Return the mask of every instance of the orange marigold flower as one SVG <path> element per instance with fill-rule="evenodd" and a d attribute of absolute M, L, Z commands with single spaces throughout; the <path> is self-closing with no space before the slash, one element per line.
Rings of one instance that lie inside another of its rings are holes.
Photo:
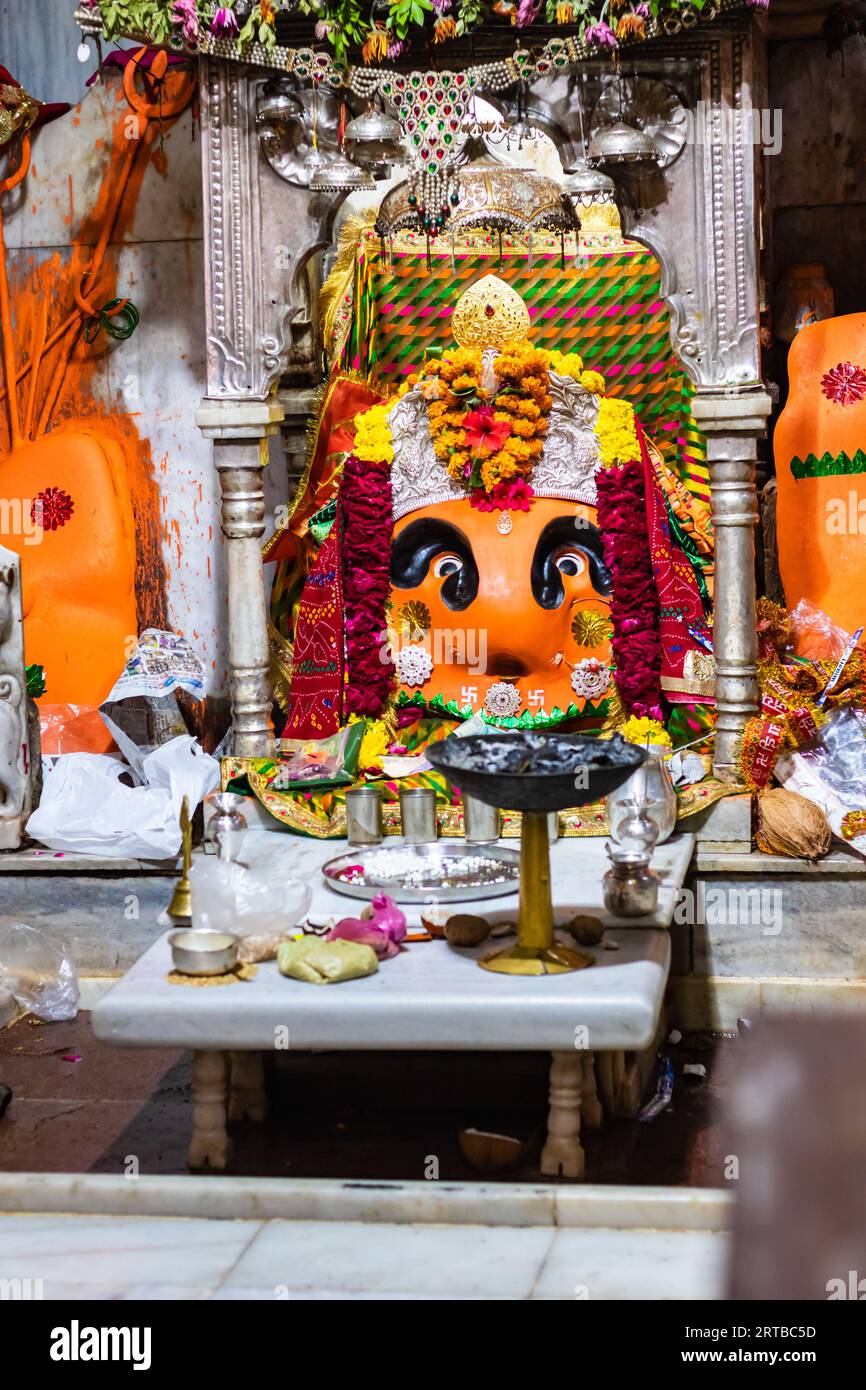
<path fill-rule="evenodd" d="M 384 29 L 374 28 L 370 32 L 362 48 L 362 58 L 364 63 L 368 65 L 372 62 L 382 59 L 387 56 L 388 38 Z"/>
<path fill-rule="evenodd" d="M 535 426 L 534 422 L 518 418 L 513 423 L 512 427 L 514 434 L 523 439 L 530 439 L 534 437 L 535 430 Z"/>
<path fill-rule="evenodd" d="M 434 43 L 440 43 L 456 36 L 457 32 L 456 22 L 451 16 L 446 16 L 437 20 L 434 26 Z"/>
<path fill-rule="evenodd" d="M 646 36 L 646 25 L 644 19 L 633 13 L 621 17 L 616 26 L 616 36 L 620 39 L 628 39 L 643 40 Z"/>

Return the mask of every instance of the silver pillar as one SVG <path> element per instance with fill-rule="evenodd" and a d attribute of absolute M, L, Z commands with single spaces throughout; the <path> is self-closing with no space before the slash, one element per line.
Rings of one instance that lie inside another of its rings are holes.
<path fill-rule="evenodd" d="M 197 423 L 204 434 L 213 439 L 215 463 L 221 482 L 221 527 L 226 540 L 228 604 L 229 681 L 232 705 L 233 753 L 239 757 L 266 757 L 274 755 L 274 738 L 271 716 L 272 697 L 269 678 L 269 648 L 263 567 L 261 550 L 265 534 L 265 504 L 262 473 L 267 462 L 267 438 L 278 430 L 283 410 L 276 401 L 204 401 L 197 414 Z"/>
<path fill-rule="evenodd" d="M 699 388 L 691 405 L 695 421 L 706 437 L 715 535 L 714 645 L 716 664 L 716 728 L 714 774 L 723 781 L 739 782 L 739 752 L 742 730 L 758 709 L 754 527 L 759 517 L 755 484 L 756 440 L 765 428 L 772 403 L 761 386 L 734 388 Z"/>

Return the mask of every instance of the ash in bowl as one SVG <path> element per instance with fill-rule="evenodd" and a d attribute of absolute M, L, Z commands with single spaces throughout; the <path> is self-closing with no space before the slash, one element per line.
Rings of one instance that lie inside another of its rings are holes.
<path fill-rule="evenodd" d="M 617 733 L 607 740 L 576 735 L 541 735 L 528 732 L 517 731 L 498 735 L 478 735 L 448 739 L 448 764 L 455 773 L 461 771 L 513 777 L 530 777 L 575 774 L 584 768 L 589 770 L 638 765 L 643 761 L 642 750 L 627 742 Z"/>

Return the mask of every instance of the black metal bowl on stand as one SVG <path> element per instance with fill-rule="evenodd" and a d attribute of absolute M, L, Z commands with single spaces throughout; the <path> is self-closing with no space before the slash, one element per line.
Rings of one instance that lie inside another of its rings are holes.
<path fill-rule="evenodd" d="M 594 802 L 616 790 L 646 759 L 646 751 L 616 735 L 604 740 L 583 735 L 545 734 L 516 730 L 497 734 L 452 737 L 427 747 L 426 754 L 431 764 L 461 790 L 492 806 L 522 811 L 519 920 L 517 944 L 479 962 L 483 968 L 499 973 L 534 975 L 574 971 L 592 963 L 592 957 L 559 944 L 554 936 L 547 813 Z"/>

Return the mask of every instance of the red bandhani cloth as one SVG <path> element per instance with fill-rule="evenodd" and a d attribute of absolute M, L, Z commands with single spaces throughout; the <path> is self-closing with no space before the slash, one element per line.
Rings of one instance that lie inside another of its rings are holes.
<path fill-rule="evenodd" d="M 282 735 L 286 738 L 322 739 L 334 735 L 343 724 L 344 644 L 344 616 L 339 536 L 336 525 L 323 543 L 303 589 L 296 622 L 289 716 Z"/>
<path fill-rule="evenodd" d="M 637 427 L 645 484 L 647 534 L 652 570 L 658 598 L 658 634 L 662 649 L 660 683 L 665 699 L 670 703 L 692 702 L 696 693 L 684 669 L 690 652 L 706 661 L 705 651 L 689 632 L 690 626 L 711 635 L 706 622 L 701 596 L 689 558 L 672 536 L 666 497 L 656 478 L 646 445 L 644 432 L 638 423 Z"/>

